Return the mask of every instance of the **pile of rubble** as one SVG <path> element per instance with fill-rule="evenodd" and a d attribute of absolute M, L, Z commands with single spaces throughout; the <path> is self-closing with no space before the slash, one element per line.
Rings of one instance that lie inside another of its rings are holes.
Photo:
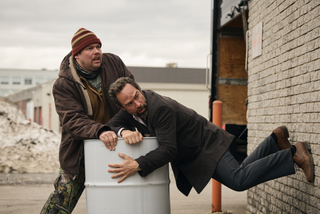
<path fill-rule="evenodd" d="M 0 173 L 54 173 L 58 172 L 59 166 L 58 155 L 58 151 L 60 140 L 60 135 L 52 130 L 49 130 L 33 122 L 26 120 L 21 110 L 14 104 L 2 97 L 0 97 Z"/>

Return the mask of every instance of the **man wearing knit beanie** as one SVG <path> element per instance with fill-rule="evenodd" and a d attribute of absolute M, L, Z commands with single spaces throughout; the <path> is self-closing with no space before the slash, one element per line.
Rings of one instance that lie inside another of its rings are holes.
<path fill-rule="evenodd" d="M 50 196 L 42 209 L 41 214 L 62 213 L 71 213 L 74 208 L 84 189 L 85 174 L 84 155 L 84 140 L 95 138 L 99 139 L 105 143 L 106 149 L 115 150 L 116 143 L 110 143 L 110 140 L 105 139 L 105 136 L 109 136 L 110 132 L 108 127 L 104 125 L 120 110 L 112 101 L 108 95 L 108 89 L 112 83 L 121 77 L 129 77 L 134 79 L 132 74 L 118 56 L 110 53 L 102 53 L 101 48 L 102 44 L 99 38 L 92 32 L 84 28 L 80 28 L 73 36 L 71 42 L 72 51 L 64 57 L 60 66 L 59 77 L 53 85 L 53 95 L 55 99 L 56 110 L 59 116 L 61 127 L 61 142 L 59 152 L 59 156 L 60 166 L 59 175 L 54 183 L 55 190 Z M 113 134 L 114 142 L 117 136 Z"/>

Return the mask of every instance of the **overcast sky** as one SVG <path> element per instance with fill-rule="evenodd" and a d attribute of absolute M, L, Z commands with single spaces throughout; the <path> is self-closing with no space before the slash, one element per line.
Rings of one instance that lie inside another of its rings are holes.
<path fill-rule="evenodd" d="M 210 51 L 210 44 L 211 0 L 103 0 L 99 1 L 89 0 L 0 0 L 0 68 L 41 69 L 58 69 L 62 59 L 71 49 L 71 38 L 78 29 L 83 27 L 94 32 L 102 42 L 102 51 L 113 53 L 120 56 L 127 66 L 144 66 L 163 67 L 168 63 L 177 63 L 179 67 L 189 67 L 204 68 L 206 64 L 206 58 Z"/>

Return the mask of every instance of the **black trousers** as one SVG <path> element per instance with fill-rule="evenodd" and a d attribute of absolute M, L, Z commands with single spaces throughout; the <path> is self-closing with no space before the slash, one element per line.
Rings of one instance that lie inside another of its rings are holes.
<path fill-rule="evenodd" d="M 213 178 L 228 187 L 236 191 L 243 191 L 248 189 L 261 183 L 271 180 L 284 176 L 295 174 L 294 161 L 293 163 L 292 155 L 290 149 L 283 150 L 279 150 L 279 149 L 274 140 L 270 135 L 243 161 L 240 166 L 229 150 L 225 153 L 219 161 L 216 169 L 212 177 Z"/>

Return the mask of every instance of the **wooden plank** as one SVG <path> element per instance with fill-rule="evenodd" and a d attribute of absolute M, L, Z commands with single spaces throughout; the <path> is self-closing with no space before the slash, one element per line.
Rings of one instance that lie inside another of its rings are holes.
<path fill-rule="evenodd" d="M 220 38 L 219 47 L 219 71 L 218 78 L 224 78 L 247 79 L 248 75 L 245 69 L 245 44 L 244 39 L 240 38 Z M 247 91 L 248 90 L 246 85 L 241 85 L 223 84 L 225 85 L 220 84 L 218 87 L 218 99 L 223 102 L 223 124 L 232 124 L 245 125 L 247 124 L 246 115 L 247 105 L 246 107 Z"/>
<path fill-rule="evenodd" d="M 240 38 L 220 38 L 219 47 L 219 77 L 228 78 L 232 78 L 247 79 L 248 75 L 246 71 L 245 70 L 245 44 L 244 39 Z"/>
<path fill-rule="evenodd" d="M 218 98 L 223 104 L 223 124 L 232 124 L 245 125 L 247 124 L 246 115 L 247 108 L 246 104 L 247 94 L 247 86 L 235 85 L 219 85 L 218 88 Z"/>

